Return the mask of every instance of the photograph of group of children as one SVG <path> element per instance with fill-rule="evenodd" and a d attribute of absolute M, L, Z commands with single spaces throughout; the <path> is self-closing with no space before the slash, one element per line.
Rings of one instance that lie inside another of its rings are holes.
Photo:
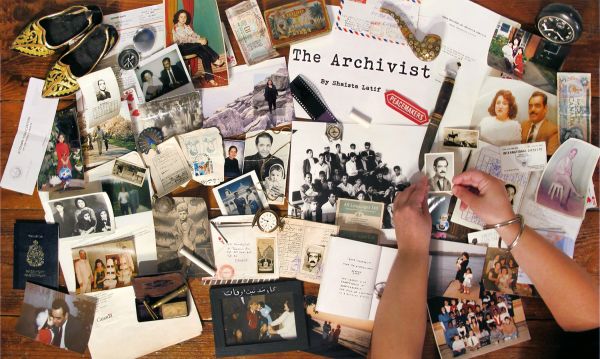
<path fill-rule="evenodd" d="M 525 317 L 521 300 L 518 296 L 507 295 L 491 291 L 482 291 L 477 299 L 461 299 L 449 297 L 435 297 L 428 299 L 428 307 L 434 335 L 442 358 L 449 358 L 461 356 L 466 358 L 480 355 L 522 342 L 530 339 L 530 334 L 525 321 Z"/>

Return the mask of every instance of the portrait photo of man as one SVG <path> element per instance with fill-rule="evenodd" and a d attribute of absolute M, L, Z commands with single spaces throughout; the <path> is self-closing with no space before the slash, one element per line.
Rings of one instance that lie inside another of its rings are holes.
<path fill-rule="evenodd" d="M 71 314 L 68 306 L 64 299 L 57 298 L 52 303 L 51 310 L 53 338 L 51 344 L 57 347 L 83 353 L 85 350 L 90 333 L 85 331 L 83 325 L 79 319 Z"/>
<path fill-rule="evenodd" d="M 546 142 L 546 150 L 548 155 L 554 154 L 559 145 L 558 126 L 547 119 L 548 107 L 548 99 L 547 95 L 540 91 L 534 91 L 529 99 L 528 106 L 528 119 L 521 124 L 522 134 L 522 143 L 540 142 L 542 141 Z"/>
<path fill-rule="evenodd" d="M 107 91 L 106 86 L 105 80 L 101 79 L 97 80 L 98 90 L 96 93 L 96 97 L 98 102 L 111 98 L 111 95 L 109 91 Z"/>
<path fill-rule="evenodd" d="M 452 184 L 454 160 L 453 153 L 434 153 L 425 155 L 425 164 L 424 168 L 428 171 L 428 176 L 429 192 L 450 192 L 452 188 Z"/>
<path fill-rule="evenodd" d="M 185 71 L 182 67 L 181 62 L 176 62 L 175 64 L 171 64 L 171 60 L 169 57 L 165 57 L 162 61 L 163 69 L 160 74 L 159 80 L 162 82 L 163 86 L 162 93 L 165 93 L 175 89 L 189 82 L 188 78 Z"/>
<path fill-rule="evenodd" d="M 315 245 L 311 245 L 306 249 L 305 260 L 303 267 L 303 270 L 314 274 L 317 274 L 320 269 L 320 265 L 324 250 L 322 246 Z"/>
<path fill-rule="evenodd" d="M 283 160 L 272 154 L 271 154 L 274 137 L 269 133 L 265 131 L 260 133 L 254 138 L 254 142 L 257 152 L 244 158 L 244 167 L 243 172 L 246 173 L 256 171 L 260 181 L 264 181 L 270 172 L 271 166 L 278 164 L 282 166 L 285 170 L 285 166 Z M 250 143 L 246 142 L 246 147 L 247 149 Z"/>

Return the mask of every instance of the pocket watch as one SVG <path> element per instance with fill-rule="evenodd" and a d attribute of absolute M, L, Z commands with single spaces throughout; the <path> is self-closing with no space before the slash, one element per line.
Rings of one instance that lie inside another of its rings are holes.
<path fill-rule="evenodd" d="M 583 21 L 581 16 L 577 10 L 571 6 L 564 4 L 554 3 L 548 5 L 541 10 L 536 19 L 536 25 L 538 30 L 545 39 L 557 44 L 567 44 L 572 43 L 579 38 L 583 31 Z"/>
<path fill-rule="evenodd" d="M 274 231 L 278 228 L 282 229 L 283 225 L 283 221 L 279 214 L 273 210 L 269 209 L 261 209 L 256 213 L 252 223 L 252 227 L 257 225 L 259 229 L 263 232 L 269 233 Z"/>

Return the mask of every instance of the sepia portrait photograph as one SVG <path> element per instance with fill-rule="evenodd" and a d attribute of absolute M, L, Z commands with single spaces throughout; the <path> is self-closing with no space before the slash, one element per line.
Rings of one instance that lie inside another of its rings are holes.
<path fill-rule="evenodd" d="M 454 176 L 454 153 L 450 152 L 446 152 L 444 153 L 429 153 L 425 154 L 425 160 L 423 169 L 428 179 L 429 192 L 446 192 L 450 193 L 452 189 L 452 180 Z"/>

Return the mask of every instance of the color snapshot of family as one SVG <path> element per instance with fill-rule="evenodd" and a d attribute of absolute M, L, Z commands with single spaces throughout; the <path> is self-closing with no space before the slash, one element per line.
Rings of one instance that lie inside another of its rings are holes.
<path fill-rule="evenodd" d="M 442 358 L 449 358 L 461 356 L 466 358 L 480 355 L 496 350 L 501 347 L 513 345 L 530 339 L 529 331 L 525 321 L 525 317 L 520 297 L 489 291 L 482 292 L 478 300 L 443 297 L 433 297 L 428 300 L 428 306 L 433 330 L 440 354 Z"/>
<path fill-rule="evenodd" d="M 223 298 L 223 319 L 226 345 L 236 345 L 297 339 L 295 316 L 295 304 L 291 295 L 278 294 L 276 295 L 261 295 L 227 298 Z"/>
<path fill-rule="evenodd" d="M 516 294 L 526 296 L 538 295 L 534 287 L 527 284 L 517 283 L 519 272 L 519 266 L 510 253 L 503 249 L 487 247 L 486 260 L 484 265 L 483 286 L 488 290 L 499 291 L 508 294 Z"/>

